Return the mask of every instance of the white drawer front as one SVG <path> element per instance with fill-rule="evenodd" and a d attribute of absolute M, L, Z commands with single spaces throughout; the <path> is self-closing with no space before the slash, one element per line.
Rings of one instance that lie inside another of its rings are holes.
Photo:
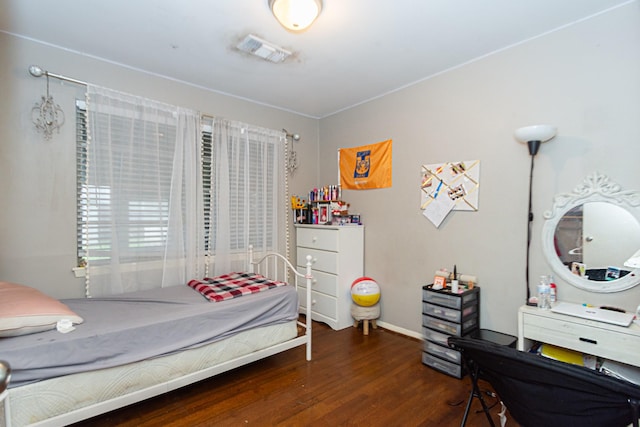
<path fill-rule="evenodd" d="M 307 254 L 312 256 L 312 269 L 322 272 L 336 274 L 338 270 L 338 254 L 334 252 L 330 252 L 311 249 L 298 247 L 297 250 L 297 260 L 304 260 Z M 297 262 L 300 266 L 300 261 Z"/>
<path fill-rule="evenodd" d="M 338 230 L 329 229 L 325 230 L 317 228 L 297 228 L 297 245 L 309 248 L 332 251 L 338 251 Z"/>
<path fill-rule="evenodd" d="M 312 281 L 312 290 L 326 294 L 334 297 L 338 296 L 338 278 L 336 275 L 313 270 L 312 273 L 313 278 Z M 299 266 L 298 269 L 301 273 L 305 273 L 305 268 Z"/>
<path fill-rule="evenodd" d="M 312 291 L 311 297 L 312 303 L 311 312 L 312 310 L 312 319 L 314 313 L 324 316 L 333 320 L 337 320 L 337 300 L 332 297 Z M 298 289 L 299 298 L 301 302 L 301 307 L 306 308 L 304 301 L 306 297 L 306 291 L 303 287 Z"/>
<path fill-rule="evenodd" d="M 590 354 L 603 357 L 625 363 L 638 365 L 637 356 L 640 352 L 640 337 L 626 333 L 621 328 L 620 332 L 604 328 L 599 328 L 597 322 L 591 321 L 584 324 L 568 321 L 563 321 L 541 316 L 532 316 L 524 314 L 523 320 L 524 336 L 528 338 Z"/>

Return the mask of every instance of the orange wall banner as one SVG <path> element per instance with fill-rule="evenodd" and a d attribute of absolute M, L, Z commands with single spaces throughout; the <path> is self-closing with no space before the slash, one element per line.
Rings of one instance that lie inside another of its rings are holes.
<path fill-rule="evenodd" d="M 343 189 L 365 189 L 384 188 L 392 186 L 392 139 L 374 144 L 351 148 L 343 148 L 339 150 L 340 184 Z"/>

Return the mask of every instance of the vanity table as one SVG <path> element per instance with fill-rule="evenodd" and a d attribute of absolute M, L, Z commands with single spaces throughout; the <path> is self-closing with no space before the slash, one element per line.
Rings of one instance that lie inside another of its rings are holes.
<path fill-rule="evenodd" d="M 633 190 L 625 190 L 606 176 L 596 172 L 588 177 L 570 193 L 562 193 L 555 196 L 551 210 L 544 212 L 545 221 L 542 234 L 543 253 L 556 278 L 581 290 L 596 293 L 616 293 L 625 291 L 640 284 L 640 268 L 632 268 L 626 260 L 640 248 L 640 192 Z M 528 350 L 532 341 L 542 342 L 634 366 L 640 367 L 640 326 L 634 323 L 626 327 L 540 309 L 534 306 L 523 305 L 518 311 L 518 350 Z M 599 277 L 591 272 L 607 270 L 607 277 Z M 608 276 L 609 269 L 620 272 L 619 276 Z M 587 270 L 584 274 L 573 266 L 583 266 Z"/>
<path fill-rule="evenodd" d="M 528 350 L 532 341 L 538 341 L 619 362 L 640 367 L 640 326 L 633 322 L 629 327 L 623 327 L 602 322 L 575 317 L 557 313 L 532 306 L 522 305 L 518 312 L 518 349 L 523 351 Z"/>

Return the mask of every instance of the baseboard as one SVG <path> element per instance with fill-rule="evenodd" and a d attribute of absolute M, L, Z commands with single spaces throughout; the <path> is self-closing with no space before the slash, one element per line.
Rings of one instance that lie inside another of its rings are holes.
<path fill-rule="evenodd" d="M 416 339 L 423 340 L 424 338 L 421 333 L 420 333 L 403 328 L 393 325 L 383 321 L 377 321 L 376 323 L 382 328 L 398 333 L 404 335 L 411 337 Z"/>

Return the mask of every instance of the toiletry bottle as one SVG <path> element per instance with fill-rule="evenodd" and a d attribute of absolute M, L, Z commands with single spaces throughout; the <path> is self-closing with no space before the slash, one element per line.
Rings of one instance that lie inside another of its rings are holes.
<path fill-rule="evenodd" d="M 549 281 L 548 277 L 543 275 L 544 276 L 540 276 L 540 280 L 538 286 L 538 301 L 537 306 L 541 309 L 550 309 L 550 288 Z"/>
<path fill-rule="evenodd" d="M 557 287 L 555 283 L 553 275 L 549 275 L 550 296 L 550 303 L 552 303 L 553 304 L 557 302 Z"/>

